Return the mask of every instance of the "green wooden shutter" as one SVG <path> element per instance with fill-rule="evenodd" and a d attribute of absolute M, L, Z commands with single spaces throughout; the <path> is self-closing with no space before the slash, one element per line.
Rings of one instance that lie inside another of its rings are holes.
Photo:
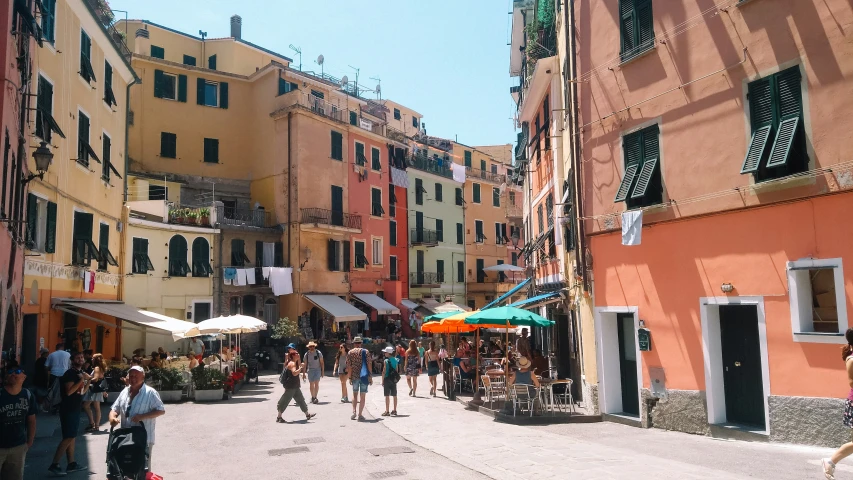
<path fill-rule="evenodd" d="M 284 267 L 283 252 L 283 242 L 275 242 L 274 249 L 274 267 Z"/>
<path fill-rule="evenodd" d="M 195 57 L 184 54 L 183 57 L 183 64 L 192 66 L 196 66 L 196 59 Z"/>
<path fill-rule="evenodd" d="M 256 241 L 255 247 L 256 251 L 255 260 L 255 267 L 263 267 L 263 249 L 264 241 Z"/>
<path fill-rule="evenodd" d="M 374 148 L 370 151 L 372 151 L 372 169 L 377 170 L 381 170 L 380 150 Z"/>
<path fill-rule="evenodd" d="M 288 88 L 289 84 L 286 80 L 280 77 L 278 79 L 278 91 L 277 95 L 281 95 L 288 92 Z"/>
<path fill-rule="evenodd" d="M 457 244 L 464 244 L 464 227 L 462 223 L 457 223 L 456 228 Z"/>
<path fill-rule="evenodd" d="M 224 82 L 220 82 L 219 85 L 220 103 L 219 107 L 223 109 L 228 109 L 228 83 Z"/>
<path fill-rule="evenodd" d="M 764 78 L 750 83 L 748 87 L 748 97 L 750 117 L 750 121 L 753 131 L 752 137 L 741 170 L 740 174 L 752 173 L 758 171 L 768 140 L 771 136 L 774 119 L 774 114 L 771 83 L 770 78 Z"/>
<path fill-rule="evenodd" d="M 204 105 L 205 89 L 205 80 L 202 78 L 197 78 L 197 105 Z"/>
<path fill-rule="evenodd" d="M 219 139 L 204 138 L 204 162 L 209 163 L 219 163 Z"/>
<path fill-rule="evenodd" d="M 415 182 L 415 200 L 417 205 L 423 205 L 423 191 L 422 180 L 416 177 Z"/>
<path fill-rule="evenodd" d="M 768 168 L 784 166 L 788 162 L 793 144 L 801 126 L 800 118 L 802 107 L 802 102 L 800 86 L 801 78 L 799 67 L 793 67 L 779 73 L 775 76 L 777 96 L 778 117 L 781 121 L 778 127 L 775 140 L 766 164 Z"/>
<path fill-rule="evenodd" d="M 435 220 L 436 231 L 437 241 L 442 242 L 444 242 L 443 233 L 443 220 L 439 219 Z"/>
<path fill-rule="evenodd" d="M 55 253 L 56 233 L 57 205 L 52 202 L 48 202 L 47 207 L 46 233 L 45 250 L 46 253 Z"/>
<path fill-rule="evenodd" d="M 342 145 L 342 134 L 338 132 L 332 131 L 331 134 L 331 158 L 338 160 L 343 160 Z"/>
<path fill-rule="evenodd" d="M 364 145 L 360 143 L 355 143 L 356 155 L 356 164 L 364 166 L 366 162 L 366 159 L 364 153 Z"/>
<path fill-rule="evenodd" d="M 343 252 L 342 256 L 343 258 L 343 264 L 341 270 L 348 273 L 351 269 L 351 248 L 350 241 L 340 241 L 341 248 Z"/>
<path fill-rule="evenodd" d="M 102 146 L 102 178 L 109 180 L 110 176 L 111 146 L 111 141 L 109 136 L 103 135 Z"/>
<path fill-rule="evenodd" d="M 627 199 L 633 185 L 642 161 L 642 157 L 641 134 L 637 132 L 623 137 L 623 148 L 625 160 L 625 174 L 620 184 L 614 203 L 625 201 Z"/>
<path fill-rule="evenodd" d="M 476 203 L 480 203 L 481 199 L 480 184 L 476 183 L 472 183 L 473 197 L 473 202 Z"/>
<path fill-rule="evenodd" d="M 34 194 L 30 193 L 28 195 L 26 226 L 27 224 L 26 241 L 27 248 L 32 249 L 35 247 L 37 232 L 38 218 L 38 207 L 37 198 Z"/>
<path fill-rule="evenodd" d="M 100 224 L 99 227 L 99 245 L 98 243 L 100 257 L 98 266 L 99 270 L 107 270 L 109 251 L 109 225 L 105 224 Z"/>
<path fill-rule="evenodd" d="M 631 198 L 633 199 L 640 198 L 644 196 L 652 180 L 658 164 L 658 158 L 652 158 L 652 159 L 644 161 L 637 180 L 637 183 L 633 191 Z"/>
<path fill-rule="evenodd" d="M 635 4 L 635 0 L 620 0 L 619 8 L 620 10 L 620 24 L 621 46 L 621 51 L 623 59 L 628 58 L 634 54 L 637 46 L 636 40 L 637 34 Z"/>
<path fill-rule="evenodd" d="M 654 40 L 653 17 L 652 4 L 651 0 L 636 0 L 636 14 L 638 31 L 637 36 L 639 50 L 644 51 L 654 46 Z"/>
<path fill-rule="evenodd" d="M 178 101 L 186 103 L 187 101 L 187 76 L 182 74 L 178 76 Z"/>
<path fill-rule="evenodd" d="M 208 57 L 208 68 L 212 70 L 217 70 L 217 57 L 215 54 Z"/>
<path fill-rule="evenodd" d="M 470 151 L 465 151 L 464 154 L 464 163 L 465 167 L 470 168 L 471 168 L 472 164 L 472 152 Z"/>
<path fill-rule="evenodd" d="M 154 70 L 154 96 L 157 98 L 163 98 L 163 84 L 165 80 L 165 76 L 163 70 Z"/>
<path fill-rule="evenodd" d="M 163 47 L 155 46 L 156 45 L 151 45 L 150 49 L 151 53 L 151 57 L 155 58 L 164 59 L 164 56 L 165 52 Z"/>
<path fill-rule="evenodd" d="M 357 113 L 353 111 L 350 111 L 349 117 L 349 121 L 351 125 L 356 126 L 358 125 L 358 122 Z"/>
<path fill-rule="evenodd" d="M 337 241 L 330 239 L 327 242 L 327 255 L 328 271 L 338 271 L 337 264 Z"/>
<path fill-rule="evenodd" d="M 767 125 L 754 130 L 740 173 L 742 174 L 754 172 L 758 170 L 769 137 L 771 132 L 771 126 Z"/>
<path fill-rule="evenodd" d="M 780 123 L 775 140 L 766 164 L 768 168 L 784 166 L 787 162 L 789 158 L 791 147 L 799 127 L 799 117 L 795 117 L 784 120 Z"/>
<path fill-rule="evenodd" d="M 389 221 L 389 242 L 390 246 L 397 246 L 397 221 Z"/>

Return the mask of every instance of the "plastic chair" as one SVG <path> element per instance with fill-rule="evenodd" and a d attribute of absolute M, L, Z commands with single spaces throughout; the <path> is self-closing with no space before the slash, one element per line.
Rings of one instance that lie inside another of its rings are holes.
<path fill-rule="evenodd" d="M 535 403 L 539 396 L 539 389 L 538 389 L 532 385 L 520 384 L 514 384 L 511 386 L 513 409 L 513 416 L 516 416 L 516 410 L 524 411 L 524 407 L 529 411 L 531 418 L 533 414 Z"/>
<path fill-rule="evenodd" d="M 564 405 L 570 413 L 575 413 L 575 407 L 572 392 L 573 379 L 563 379 L 561 380 L 556 380 L 552 385 L 554 398 L 559 409 L 562 413 Z M 557 390 L 556 386 L 563 386 L 562 391 Z"/>

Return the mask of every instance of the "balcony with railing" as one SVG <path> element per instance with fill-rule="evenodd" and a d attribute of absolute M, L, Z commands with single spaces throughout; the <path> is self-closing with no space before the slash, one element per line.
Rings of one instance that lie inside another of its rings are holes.
<path fill-rule="evenodd" d="M 410 287 L 428 287 L 437 288 L 444 282 L 445 276 L 443 272 L 412 272 L 410 275 Z"/>
<path fill-rule="evenodd" d="M 324 230 L 329 230 L 348 231 L 356 233 L 360 233 L 362 228 L 362 217 L 359 215 L 351 214 L 340 211 L 317 208 L 302 208 L 300 222 L 302 226 L 315 229 Z"/>
<path fill-rule="evenodd" d="M 506 293 L 527 277 L 522 272 L 512 273 L 512 272 L 502 274 L 498 272 L 482 272 L 480 277 L 476 279 L 478 281 L 467 283 L 466 290 L 470 293 L 495 293 L 499 294 Z"/>
<path fill-rule="evenodd" d="M 271 212 L 267 212 L 262 208 L 254 209 L 233 207 L 224 205 L 217 205 L 215 208 L 215 223 L 220 227 L 235 227 L 258 228 L 273 228 L 277 225 Z"/>
<path fill-rule="evenodd" d="M 522 207 L 518 205 L 512 204 L 507 202 L 505 207 L 506 213 L 507 218 L 521 218 L 523 215 Z"/>
<path fill-rule="evenodd" d="M 126 44 L 126 38 L 127 32 L 118 30 L 116 26 L 115 16 L 108 3 L 104 0 L 84 0 L 84 2 L 94 13 L 96 19 L 107 31 L 111 40 L 122 55 L 129 60 L 131 53 Z"/>
<path fill-rule="evenodd" d="M 479 169 L 475 169 L 470 167 L 466 167 L 466 176 L 469 178 L 473 178 L 483 180 L 494 183 L 499 184 L 506 182 L 506 175 L 502 174 Z"/>
<path fill-rule="evenodd" d="M 409 156 L 409 167 L 415 169 L 447 178 L 453 178 L 452 170 L 450 168 L 450 160 L 445 160 L 441 158 L 429 157 L 424 154 L 417 153 L 419 154 Z"/>
<path fill-rule="evenodd" d="M 300 90 L 294 90 L 280 96 L 277 102 L 281 109 L 285 109 L 294 107 L 304 109 L 328 119 L 344 124 L 355 126 L 381 136 L 387 136 L 385 130 L 385 123 L 380 120 L 374 120 L 364 117 L 358 109 L 350 109 L 325 99 Z M 372 114 L 365 109 L 365 113 Z"/>
<path fill-rule="evenodd" d="M 438 232 L 433 230 L 412 228 L 410 232 L 411 246 L 437 246 L 439 242 Z"/>

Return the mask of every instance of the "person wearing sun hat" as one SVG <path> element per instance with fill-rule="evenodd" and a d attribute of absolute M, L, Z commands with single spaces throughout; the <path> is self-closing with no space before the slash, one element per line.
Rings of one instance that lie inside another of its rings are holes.
<path fill-rule="evenodd" d="M 384 392 L 386 409 L 381 416 L 397 416 L 397 385 L 395 380 L 389 376 L 396 371 L 398 361 L 395 355 L 395 348 L 392 346 L 388 346 L 383 349 L 384 358 L 382 373 L 382 383 Z M 390 399 L 393 398 L 393 409 L 389 413 Z"/>
<path fill-rule="evenodd" d="M 539 381 L 534 372 L 530 370 L 531 362 L 527 357 L 522 356 L 517 359 L 516 364 L 518 371 L 510 375 L 510 385 L 516 385 L 514 384 L 523 385 L 534 386 L 537 388 L 541 387 Z"/>
<path fill-rule="evenodd" d="M 364 421 L 363 413 L 368 386 L 372 384 L 372 376 L 368 359 L 370 355 L 366 349 L 362 348 L 363 340 L 361 336 L 356 336 L 353 340 L 353 348 L 347 353 L 347 370 L 353 389 L 353 412 L 350 419 Z"/>
<path fill-rule="evenodd" d="M 317 345 L 313 340 L 307 344 L 308 349 L 303 358 L 303 364 L 301 369 L 304 380 L 307 376 L 309 383 L 309 388 L 311 396 L 311 403 L 315 404 L 319 404 L 318 396 L 320 380 L 324 371 L 324 362 L 323 353 L 316 349 Z"/>

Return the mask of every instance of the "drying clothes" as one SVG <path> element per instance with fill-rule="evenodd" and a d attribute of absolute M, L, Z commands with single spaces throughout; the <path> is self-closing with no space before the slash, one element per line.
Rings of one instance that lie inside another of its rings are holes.
<path fill-rule="evenodd" d="M 85 271 L 83 277 L 83 288 L 84 292 L 89 293 L 93 293 L 95 285 L 95 273 L 90 271 Z"/>
<path fill-rule="evenodd" d="M 269 279 L 269 283 L 274 295 L 279 296 L 293 293 L 292 278 L 292 273 L 293 269 L 289 267 L 285 268 L 275 267 L 270 269 Z"/>
<path fill-rule="evenodd" d="M 237 277 L 237 269 L 235 268 L 227 267 L 229 268 L 225 268 L 223 274 L 223 278 L 227 280 L 235 280 Z"/>
<path fill-rule="evenodd" d="M 465 181 L 466 170 L 465 166 L 454 163 L 451 163 L 451 167 L 453 178 L 453 180 L 460 183 L 464 183 Z"/>
<path fill-rule="evenodd" d="M 391 167 L 391 183 L 396 186 L 403 188 L 409 188 L 409 182 L 408 177 L 405 170 L 397 168 Z"/>
<path fill-rule="evenodd" d="M 629 246 L 641 245 L 642 222 L 643 210 L 633 210 L 633 211 L 622 212 L 622 244 Z"/>
<path fill-rule="evenodd" d="M 256 284 L 255 273 L 255 269 L 253 268 L 247 268 L 249 269 L 244 269 L 246 273 L 247 281 L 248 285 L 252 285 Z"/>
<path fill-rule="evenodd" d="M 235 285 L 239 286 L 243 286 L 247 285 L 247 278 L 246 269 L 237 269 L 237 276 L 236 280 Z"/>
<path fill-rule="evenodd" d="M 271 267 L 262 267 L 262 275 L 264 280 L 265 280 L 269 279 Z"/>
<path fill-rule="evenodd" d="M 274 243 L 264 242 L 263 245 L 263 264 L 260 266 L 267 267 L 271 267 L 274 265 L 275 245 Z"/>

